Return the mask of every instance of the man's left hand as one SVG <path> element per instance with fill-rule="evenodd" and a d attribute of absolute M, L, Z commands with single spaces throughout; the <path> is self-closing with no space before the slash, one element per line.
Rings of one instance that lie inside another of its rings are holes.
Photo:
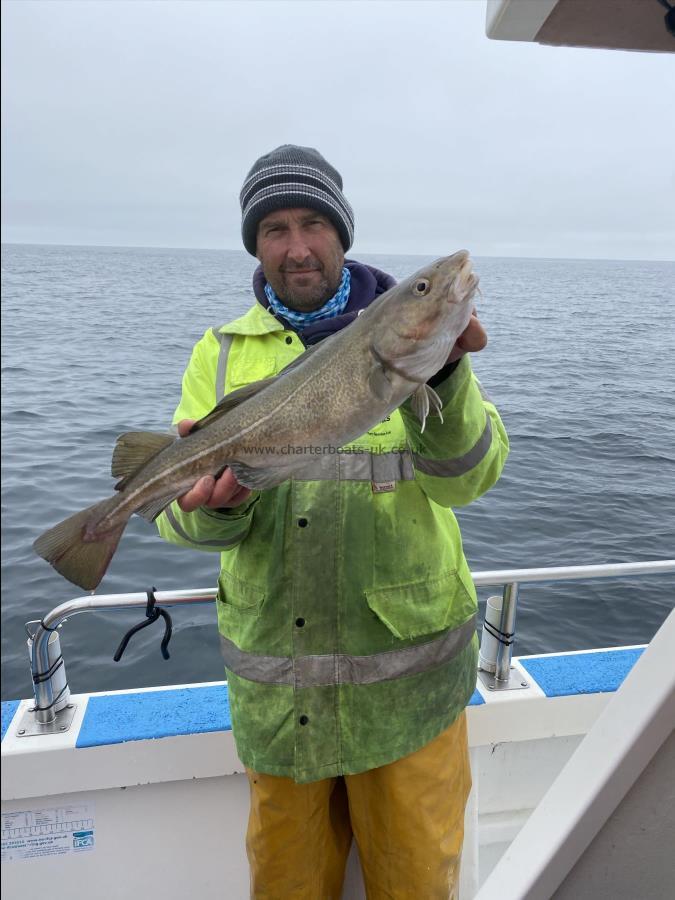
<path fill-rule="evenodd" d="M 487 333 L 473 310 L 469 323 L 464 331 L 457 340 L 448 358 L 447 364 L 458 360 L 467 352 L 479 352 L 487 345 L 488 341 Z"/>

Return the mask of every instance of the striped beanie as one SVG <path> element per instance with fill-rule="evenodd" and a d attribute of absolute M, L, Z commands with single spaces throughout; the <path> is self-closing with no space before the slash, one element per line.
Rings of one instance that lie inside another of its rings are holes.
<path fill-rule="evenodd" d="M 282 145 L 257 160 L 247 175 L 240 194 L 240 201 L 242 212 L 242 237 L 245 248 L 252 255 L 256 254 L 257 227 L 260 221 L 270 213 L 278 209 L 307 207 L 318 211 L 329 218 L 337 231 L 345 252 L 351 247 L 354 235 L 354 218 L 352 209 L 342 192 L 342 177 L 316 149 L 293 145 Z"/>

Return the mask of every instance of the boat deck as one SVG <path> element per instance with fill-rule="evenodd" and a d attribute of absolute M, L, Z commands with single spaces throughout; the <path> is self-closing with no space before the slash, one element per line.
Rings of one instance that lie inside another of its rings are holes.
<path fill-rule="evenodd" d="M 142 893 L 176 899 L 192 893 L 205 900 L 221 898 L 224 883 L 232 900 L 248 897 L 248 872 L 243 846 L 249 791 L 232 735 L 225 682 L 71 696 L 75 709 L 71 725 L 63 733 L 26 737 L 17 733 L 32 699 L 2 703 L 2 742 L 3 886 L 11 896 L 37 896 L 48 882 L 53 898 L 90 898 L 92 879 L 104 886 L 97 895 L 112 900 Z M 474 896 L 643 652 L 641 646 L 513 658 L 514 674 L 529 686 L 515 691 L 490 691 L 480 680 L 467 712 L 475 784 L 467 810 L 462 897 Z M 350 900 L 363 896 L 356 855 L 350 861 L 344 896 Z"/>

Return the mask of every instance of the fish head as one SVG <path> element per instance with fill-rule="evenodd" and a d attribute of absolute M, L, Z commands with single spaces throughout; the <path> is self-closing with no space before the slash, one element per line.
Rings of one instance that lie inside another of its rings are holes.
<path fill-rule="evenodd" d="M 377 311 L 378 322 L 373 324 L 373 351 L 382 363 L 412 381 L 424 382 L 444 365 L 457 339 L 468 325 L 473 308 L 473 299 L 478 286 L 478 278 L 473 271 L 468 251 L 462 250 L 427 265 L 383 295 Z"/>

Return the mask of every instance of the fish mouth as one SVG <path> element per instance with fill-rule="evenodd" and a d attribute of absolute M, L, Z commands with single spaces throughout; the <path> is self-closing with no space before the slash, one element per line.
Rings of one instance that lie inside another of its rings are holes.
<path fill-rule="evenodd" d="M 461 265 L 457 278 L 457 286 L 459 291 L 462 296 L 473 293 L 478 286 L 479 278 L 473 271 L 472 260 L 467 256 Z"/>
<path fill-rule="evenodd" d="M 451 279 L 450 286 L 448 293 L 448 301 L 450 304 L 464 301 L 464 300 L 473 295 L 478 286 L 479 280 L 478 276 L 473 272 L 473 264 L 468 251 L 462 250 L 452 255 L 446 262 L 450 263 L 455 271 Z"/>

